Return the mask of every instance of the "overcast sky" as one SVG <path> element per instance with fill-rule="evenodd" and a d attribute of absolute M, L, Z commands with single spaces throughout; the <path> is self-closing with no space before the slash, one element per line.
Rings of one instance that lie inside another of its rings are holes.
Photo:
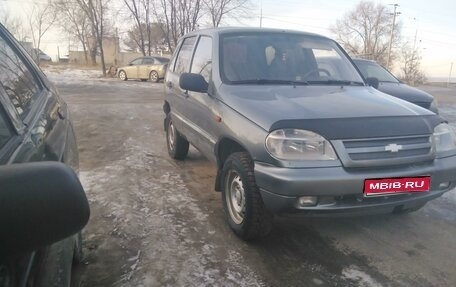
<path fill-rule="evenodd" d="M 413 43 L 416 31 L 417 31 L 417 46 L 421 50 L 423 58 L 422 65 L 428 77 L 448 77 L 451 62 L 456 62 L 456 0 L 437 0 L 433 1 L 413 0 L 380 0 L 379 2 L 393 8 L 390 4 L 396 3 L 400 5 L 397 11 L 401 12 L 397 19 L 402 22 L 402 37 Z M 263 27 L 294 29 L 312 32 L 332 37 L 329 28 L 338 19 L 358 4 L 360 0 L 333 0 L 329 1 L 301 0 L 253 0 L 254 8 L 251 13 L 251 20 L 242 21 L 245 26 L 259 26 L 260 20 L 260 9 L 262 6 L 263 22 Z M 64 46 L 63 50 L 67 49 L 68 44 L 63 42 L 58 32 L 54 31 L 45 37 L 42 50 L 49 53 L 51 57 L 56 57 L 56 45 Z M 19 15 L 23 15 L 29 4 L 33 2 L 42 2 L 46 0 L 0 0 L 0 6 L 7 6 L 12 13 Z M 456 65 L 452 74 L 456 75 Z"/>

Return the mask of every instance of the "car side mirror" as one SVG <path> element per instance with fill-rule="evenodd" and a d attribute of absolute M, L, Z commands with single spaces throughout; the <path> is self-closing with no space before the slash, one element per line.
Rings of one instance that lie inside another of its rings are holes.
<path fill-rule="evenodd" d="M 133 66 L 133 63 L 128 63 L 128 66 Z"/>
<path fill-rule="evenodd" d="M 4 259 L 41 248 L 77 233 L 87 224 L 90 214 L 89 205 L 83 188 L 77 176 L 71 168 L 59 162 L 38 162 L 34 163 L 15 164 L 0 166 L 0 258 Z"/>
<path fill-rule="evenodd" d="M 372 77 L 368 77 L 366 80 L 368 84 L 376 89 L 378 89 L 379 85 L 379 81 L 378 78 Z"/>
<path fill-rule="evenodd" d="M 180 75 L 179 82 L 180 89 L 196 92 L 202 93 L 206 93 L 208 90 L 208 84 L 202 75 L 193 73 L 183 73 Z"/>

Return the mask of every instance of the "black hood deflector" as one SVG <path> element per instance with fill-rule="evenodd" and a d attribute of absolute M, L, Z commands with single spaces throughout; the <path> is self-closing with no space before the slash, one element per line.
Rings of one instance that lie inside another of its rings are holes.
<path fill-rule="evenodd" d="M 309 130 L 319 134 L 329 140 L 384 137 L 405 136 L 432 134 L 434 127 L 440 123 L 445 122 L 439 115 L 417 115 L 415 116 L 401 116 L 350 118 L 329 118 L 325 119 L 281 120 L 273 123 L 269 130 L 270 132 L 278 129 L 291 128 Z"/>

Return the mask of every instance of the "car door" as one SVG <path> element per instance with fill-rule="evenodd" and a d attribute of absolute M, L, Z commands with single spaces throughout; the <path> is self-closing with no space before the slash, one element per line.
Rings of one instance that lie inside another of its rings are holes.
<path fill-rule="evenodd" d="M 142 64 L 140 65 L 139 72 L 139 78 L 144 79 L 148 79 L 150 71 L 152 71 L 155 63 L 154 59 L 152 58 L 146 57 L 148 58 L 144 58 Z"/>
<path fill-rule="evenodd" d="M 138 58 L 129 63 L 129 66 L 125 67 L 124 69 L 127 75 L 127 78 L 132 79 L 137 79 L 138 77 L 140 66 L 142 64 L 143 58 Z"/>
<path fill-rule="evenodd" d="M 21 142 L 8 161 L 13 162 L 23 162 L 47 160 L 61 161 L 72 160 L 63 158 L 67 147 L 68 137 L 74 135 L 67 117 L 68 113 L 66 105 L 56 94 L 54 89 L 40 77 L 39 71 L 25 53 L 9 39 L 0 35 L 0 93 L 3 99 L 3 107 L 7 109 L 10 116 L 16 124 L 18 130 L 16 131 L 21 138 Z"/>
<path fill-rule="evenodd" d="M 190 64 L 197 36 L 189 36 L 191 37 L 184 38 L 179 46 L 179 49 L 167 74 L 165 88 L 166 98 L 171 107 L 170 116 L 177 130 L 182 133 L 187 140 L 197 147 L 198 147 L 198 143 L 199 135 L 196 131 L 195 124 L 190 121 L 191 113 L 191 108 L 188 107 L 188 93 L 180 88 L 179 83 L 179 78 L 181 74 L 190 71 Z"/>
<path fill-rule="evenodd" d="M 60 98 L 53 87 L 47 80 L 28 54 L 0 24 L 0 164 L 19 163 L 34 161 L 61 161 L 72 167 L 77 171 L 78 167 L 78 158 L 75 138 L 66 105 Z M 20 258 L 17 266 L 13 268 L 14 278 L 23 282 L 36 282 L 42 278 L 59 278 L 60 282 L 65 282 L 69 279 L 67 271 L 71 266 L 72 258 L 60 256 L 51 256 L 49 250 L 55 250 L 59 246 L 64 250 L 72 250 L 74 243 L 74 238 L 69 238 L 53 245 L 24 255 Z M 59 262 L 58 267 L 52 262 Z M 57 272 L 61 269 L 65 272 Z M 58 270 L 52 266 L 60 268 Z M 39 274 L 35 269 L 39 269 Z M 35 276 L 40 278 L 30 278 Z"/>
<path fill-rule="evenodd" d="M 195 124 L 196 131 L 199 135 L 197 141 L 199 146 L 199 150 L 207 157 L 215 160 L 214 149 L 219 128 L 218 129 L 219 119 L 216 107 L 217 101 L 208 93 L 189 92 L 189 90 L 187 100 L 188 117 L 191 122 Z M 213 45 L 211 37 L 202 35 L 198 40 L 192 60 L 191 65 L 190 72 L 193 73 L 202 75 L 208 84 L 210 83 L 212 78 L 212 56 L 213 52 L 212 47 Z"/>

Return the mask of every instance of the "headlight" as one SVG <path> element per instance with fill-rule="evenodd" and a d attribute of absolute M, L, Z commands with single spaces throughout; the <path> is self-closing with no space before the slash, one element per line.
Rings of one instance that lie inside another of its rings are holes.
<path fill-rule="evenodd" d="M 431 103 L 429 109 L 431 111 L 437 114 L 438 114 L 438 103 L 436 99 L 434 99 Z"/>
<path fill-rule="evenodd" d="M 442 152 L 454 150 L 456 149 L 456 136 L 453 130 L 448 124 L 444 123 L 442 123 L 435 127 L 433 135 L 436 149 L 436 152 Z"/>
<path fill-rule="evenodd" d="M 266 139 L 266 148 L 271 155 L 279 159 L 292 161 L 315 160 L 336 160 L 337 156 L 331 144 L 323 137 L 311 131 L 295 129 L 281 129 L 271 132 Z"/>

